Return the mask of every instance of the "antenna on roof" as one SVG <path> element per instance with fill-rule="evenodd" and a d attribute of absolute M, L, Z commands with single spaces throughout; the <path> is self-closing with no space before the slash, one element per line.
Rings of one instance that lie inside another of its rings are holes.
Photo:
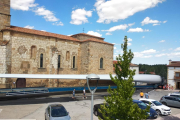
<path fill-rule="evenodd" d="M 84 27 L 83 29 L 83 34 L 84 32 Z"/>

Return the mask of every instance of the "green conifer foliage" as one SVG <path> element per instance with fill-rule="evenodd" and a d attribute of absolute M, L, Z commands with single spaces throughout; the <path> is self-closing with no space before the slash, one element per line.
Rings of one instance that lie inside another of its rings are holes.
<path fill-rule="evenodd" d="M 100 113 L 102 113 L 104 120 L 117 120 L 115 119 L 122 120 L 139 120 L 146 119 L 148 116 L 147 111 L 148 113 L 150 108 L 149 106 L 144 110 L 140 109 L 137 104 L 134 104 L 133 102 L 132 95 L 134 94 L 135 90 L 133 81 L 133 77 L 135 74 L 135 70 L 130 70 L 130 64 L 134 56 L 131 50 L 128 51 L 127 44 L 128 43 L 127 36 L 125 36 L 124 40 L 124 44 L 120 45 L 123 50 L 123 55 L 119 55 L 117 58 L 116 56 L 117 64 L 113 65 L 115 66 L 115 70 L 116 76 L 114 77 L 110 74 L 111 79 L 117 86 L 117 88 L 115 89 L 111 89 L 109 85 L 109 87 L 108 90 L 107 90 L 110 95 L 104 98 L 107 104 L 101 105 L 101 107 L 99 110 Z M 101 120 L 101 119 L 99 116 L 98 118 Z"/>

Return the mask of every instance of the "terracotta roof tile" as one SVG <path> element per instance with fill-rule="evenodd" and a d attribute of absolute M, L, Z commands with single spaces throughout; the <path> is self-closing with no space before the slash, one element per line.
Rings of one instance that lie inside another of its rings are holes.
<path fill-rule="evenodd" d="M 130 66 L 133 67 L 137 67 L 139 66 L 131 63 L 130 62 Z M 115 60 L 114 59 L 113 64 L 117 64 L 117 61 Z"/>
<path fill-rule="evenodd" d="M 84 33 L 77 33 L 79 34 L 70 35 L 73 36 L 80 35 L 84 35 L 94 37 L 102 39 L 104 39 L 104 38 L 92 35 Z"/>
<path fill-rule="evenodd" d="M 37 30 L 25 28 L 14 26 L 9 26 L 11 27 L 7 27 L 6 29 L 3 29 L 3 31 L 7 30 L 19 32 L 25 33 L 38 35 L 42 36 L 51 37 L 62 39 L 74 41 L 78 42 L 82 42 L 91 41 L 101 43 L 112 45 L 113 45 L 113 44 L 106 42 L 102 40 L 96 39 L 101 37 L 99 37 L 90 35 L 89 34 L 81 33 L 79 34 L 88 35 L 93 37 L 97 37 L 95 38 L 90 38 L 86 40 L 82 41 L 79 40 L 70 36 L 69 36 L 58 34 L 48 32 Z"/>
<path fill-rule="evenodd" d="M 142 71 L 139 71 L 139 74 L 144 74 L 146 72 Z"/>
<path fill-rule="evenodd" d="M 105 43 L 103 44 L 115 45 L 110 43 L 109 43 L 102 40 L 101 40 L 94 38 L 90 38 L 82 41 L 83 42 L 90 41 L 94 42 Z"/>
<path fill-rule="evenodd" d="M 168 67 L 180 67 L 180 62 L 176 62 L 178 63 L 172 63 L 169 65 L 166 66 Z"/>
<path fill-rule="evenodd" d="M 149 72 L 150 74 L 154 74 L 155 76 L 155 72 Z"/>
<path fill-rule="evenodd" d="M 3 46 L 7 45 L 9 41 L 3 40 L 5 41 L 0 41 L 0 45 Z"/>
<path fill-rule="evenodd" d="M 130 66 L 133 67 L 138 67 L 138 65 L 130 63 Z"/>
<path fill-rule="evenodd" d="M 68 40 L 77 41 L 79 42 L 79 40 L 75 38 L 69 36 L 58 34 L 48 32 L 37 30 L 25 28 L 13 26 L 11 26 L 5 29 L 2 30 L 7 30 L 20 32 L 32 34 L 43 36 L 51 37 L 55 37 L 56 38 Z"/>

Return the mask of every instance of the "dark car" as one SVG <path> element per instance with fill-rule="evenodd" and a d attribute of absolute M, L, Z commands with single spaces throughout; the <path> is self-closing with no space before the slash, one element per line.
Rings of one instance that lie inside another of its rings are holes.
<path fill-rule="evenodd" d="M 94 115 L 98 116 L 103 119 L 103 118 L 102 114 L 97 110 L 101 107 L 99 106 L 105 104 L 103 103 L 99 104 L 94 105 L 94 108 L 93 112 L 94 110 Z M 142 110 L 146 109 L 147 107 L 147 105 L 146 104 L 142 102 L 137 100 L 133 100 L 133 103 L 137 104 Z M 148 119 L 149 118 L 157 118 L 158 115 L 157 114 L 155 110 L 151 108 L 150 107 L 150 112 L 148 113 L 149 115 Z M 106 105 L 107 105 L 107 104 L 106 103 Z M 112 118 L 113 118 L 113 117 L 112 116 Z"/>
<path fill-rule="evenodd" d="M 139 107 L 140 108 L 143 110 L 147 108 L 147 105 L 141 101 L 137 100 L 133 100 L 133 103 L 137 104 Z M 150 107 L 150 112 L 148 113 L 149 115 L 149 117 L 147 118 L 152 119 L 157 118 L 158 115 L 157 114 L 155 110 L 151 108 Z"/>
<path fill-rule="evenodd" d="M 99 104 L 95 104 L 93 110 L 95 116 L 98 116 L 103 119 L 102 113 L 101 113 L 97 110 L 101 107 L 99 106 L 105 104 L 103 103 Z M 106 103 L 106 105 L 107 105 L 107 104 Z"/>
<path fill-rule="evenodd" d="M 71 119 L 68 112 L 66 110 L 63 105 L 59 104 L 51 104 L 46 108 L 45 113 L 45 120 L 70 120 Z"/>

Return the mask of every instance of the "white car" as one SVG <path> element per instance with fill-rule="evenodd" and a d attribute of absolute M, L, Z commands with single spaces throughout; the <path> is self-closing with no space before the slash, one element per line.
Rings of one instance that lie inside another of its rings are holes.
<path fill-rule="evenodd" d="M 154 109 L 157 113 L 159 115 L 170 115 L 171 113 L 171 109 L 167 106 L 166 106 L 155 100 L 151 99 L 138 99 L 143 102 L 144 102 L 144 103 L 149 105 L 150 104 L 152 109 Z"/>

